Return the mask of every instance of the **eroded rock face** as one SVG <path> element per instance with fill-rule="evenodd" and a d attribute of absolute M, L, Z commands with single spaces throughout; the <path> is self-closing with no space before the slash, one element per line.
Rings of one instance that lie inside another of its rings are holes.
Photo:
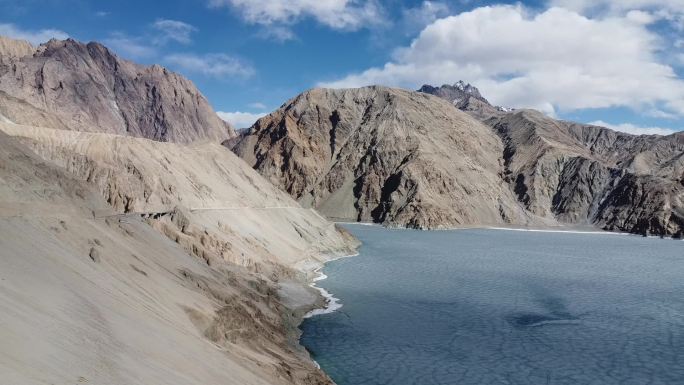
<path fill-rule="evenodd" d="M 234 146 L 235 151 L 270 181 L 281 187 L 304 204 L 312 206 L 331 217 L 421 228 L 438 228 L 479 223 L 529 223 L 529 219 L 500 175 L 503 171 L 503 144 L 491 129 L 437 97 L 403 90 L 379 87 L 344 90 L 315 89 L 298 96 L 270 115 L 261 119 Z"/>
<path fill-rule="evenodd" d="M 684 171 L 684 134 L 680 133 L 667 136 L 637 136 L 613 131 L 605 128 L 555 120 L 535 111 L 523 110 L 492 117 L 486 122 L 493 127 L 506 144 L 505 158 L 506 178 L 528 210 L 540 216 L 555 217 L 562 222 L 595 224 L 608 230 L 681 237 L 684 189 L 681 182 Z"/>
<path fill-rule="evenodd" d="M 234 130 L 217 116 L 207 101 L 190 81 L 157 65 L 145 67 L 119 58 L 101 44 L 93 42 L 86 44 L 70 39 L 64 41 L 52 40 L 42 45 L 27 55 L 28 48 L 18 44 L 0 44 L 15 47 L 11 50 L 0 49 L 0 115 L 15 123 L 61 129 L 91 132 L 101 132 L 140 137 L 161 141 L 187 143 L 199 140 L 223 141 L 234 136 Z"/>
<path fill-rule="evenodd" d="M 259 121 L 243 136 L 235 140 L 234 151 L 275 184 L 283 188 L 302 203 L 312 205 L 331 217 L 421 228 L 435 228 L 466 225 L 506 223 L 520 225 L 594 224 L 608 230 L 675 236 L 682 236 L 684 189 L 682 182 L 684 170 L 684 134 L 665 136 L 635 136 L 599 127 L 555 120 L 533 110 L 510 110 L 493 106 L 473 86 L 458 82 L 455 86 L 422 87 L 420 93 L 377 87 L 346 90 L 311 90 L 291 100 L 280 109 Z"/>

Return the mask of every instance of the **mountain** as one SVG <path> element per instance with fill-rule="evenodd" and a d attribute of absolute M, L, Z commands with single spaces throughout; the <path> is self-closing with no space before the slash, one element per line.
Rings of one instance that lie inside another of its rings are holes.
<path fill-rule="evenodd" d="M 489 105 L 489 102 L 482 96 L 477 88 L 470 84 L 461 80 L 452 85 L 445 84 L 440 87 L 435 87 L 427 84 L 422 86 L 418 91 L 419 92 L 431 94 L 452 102 L 454 105 L 458 105 L 466 101 L 471 98 L 478 100 Z"/>
<path fill-rule="evenodd" d="M 101 132 L 147 138 L 159 141 L 187 143 L 199 140 L 223 141 L 236 135 L 234 130 L 217 116 L 205 98 L 190 81 L 158 65 L 146 67 L 119 58 L 103 45 L 93 42 L 86 44 L 70 39 L 64 41 L 52 40 L 36 48 L 25 42 L 2 38 L 0 43 L 0 119 L 21 124 L 76 131 Z"/>
<path fill-rule="evenodd" d="M 490 102 L 481 95 L 479 89 L 469 83 L 460 80 L 453 85 L 446 84 L 439 87 L 428 85 L 424 85 L 416 92 L 431 94 L 451 102 L 455 106 L 461 110 L 469 113 L 477 118 L 482 120 L 494 115 L 497 115 L 503 112 L 509 112 L 512 110 L 504 107 L 493 106 Z"/>
<path fill-rule="evenodd" d="M 142 67 L 116 58 L 98 43 L 50 42 L 36 49 L 23 42 L 0 43 L 0 60 L 3 70 L 0 85 L 14 94 L 0 94 L 0 268 L 0 370 L 4 382 L 16 384 L 42 384 L 49 383 L 146 384 L 325 385 L 333 382 L 316 367 L 298 341 L 300 332 L 297 326 L 306 312 L 325 303 L 321 295 L 309 285 L 316 269 L 332 258 L 353 253 L 359 241 L 311 209 L 304 208 L 220 144 L 226 125 L 211 125 L 214 114 L 200 95 L 187 99 L 196 91 L 189 82 L 158 67 Z M 107 104 L 120 110 L 120 118 L 149 117 L 168 128 L 163 136 L 142 137 L 150 127 L 138 122 L 139 135 L 124 129 L 108 116 Z M 28 75 L 54 79 L 61 75 L 61 93 Z M 142 71 L 134 78 L 125 74 L 133 69 Z M 83 119 L 69 119 L 71 113 L 82 114 Z M 31 72 L 40 63 L 42 75 Z M 169 92 L 178 98 L 167 99 Z"/>
<path fill-rule="evenodd" d="M 491 118 L 487 122 L 501 137 L 506 146 L 504 155 L 507 180 L 527 209 L 537 215 L 556 218 L 565 223 L 591 223 L 607 230 L 682 237 L 684 229 L 684 132 L 666 136 L 637 136 L 613 131 L 606 128 L 555 120 L 533 110 L 522 110 Z"/>
<path fill-rule="evenodd" d="M 594 225 L 607 230 L 680 237 L 684 235 L 684 133 L 665 136 L 634 136 L 599 127 L 555 120 L 533 110 L 513 110 L 492 106 L 473 86 L 460 82 L 452 86 L 423 86 L 419 92 L 377 87 L 341 90 L 314 89 L 298 96 L 258 122 L 241 137 L 232 141 L 234 151 L 263 175 L 305 205 L 309 205 L 332 217 L 420 228 L 506 224 L 528 226 Z"/>
<path fill-rule="evenodd" d="M 684 226 L 684 133 L 662 136 L 631 135 L 595 126 L 552 119 L 534 110 L 509 110 L 494 106 L 479 99 L 477 104 L 470 101 L 453 104 L 458 108 L 479 119 L 495 130 L 505 144 L 506 179 L 527 209 L 536 215 L 556 218 L 565 223 L 591 223 L 608 230 L 683 237 Z M 453 95 L 446 92 L 454 87 L 434 87 L 424 86 L 418 91 L 430 93 L 450 101 Z"/>
<path fill-rule="evenodd" d="M 488 127 L 439 98 L 425 94 L 376 86 L 345 90 L 315 89 L 299 95 L 271 114 L 259 120 L 233 147 L 234 151 L 269 180 L 289 193 L 305 206 L 312 206 L 328 216 L 347 220 L 370 221 L 392 225 L 422 228 L 439 228 L 473 224 L 538 223 L 537 219 L 527 214 L 502 178 L 504 146 L 498 136 Z"/>
<path fill-rule="evenodd" d="M 101 133 L 87 133 L 0 123 L 0 178 L 4 181 L 0 191 L 0 292 L 2 296 L 0 370 L 9 383 L 82 382 L 109 384 L 122 383 L 329 384 L 328 378 L 314 367 L 305 351 L 297 345 L 299 318 L 321 299 L 305 284 L 314 270 L 331 257 L 354 252 L 355 240 L 313 211 L 302 208 L 286 194 L 277 190 L 229 151 L 217 144 L 205 143 L 188 146 Z"/>

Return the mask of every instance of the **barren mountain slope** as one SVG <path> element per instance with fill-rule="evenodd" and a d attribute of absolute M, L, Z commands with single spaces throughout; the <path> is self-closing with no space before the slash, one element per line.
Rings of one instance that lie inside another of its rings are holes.
<path fill-rule="evenodd" d="M 166 233 L 175 232 L 171 237 L 182 243 L 192 242 L 185 247 L 201 256 L 218 256 L 231 262 L 257 269 L 256 264 L 273 263 L 291 267 L 310 258 L 317 258 L 321 252 L 349 252 L 347 238 L 339 233 L 334 226 L 312 210 L 303 208 L 287 195 L 271 185 L 232 153 L 218 144 L 202 143 L 187 146 L 108 134 L 75 132 L 0 123 L 0 129 L 16 137 L 40 155 L 94 186 L 117 213 L 146 215 Z M 238 250 L 251 247 L 250 253 L 245 256 Z"/>
<path fill-rule="evenodd" d="M 459 82 L 454 86 L 433 87 L 425 86 L 418 91 L 432 94 L 453 102 L 454 106 L 481 120 L 494 129 L 505 145 L 505 178 L 527 209 L 536 215 L 571 223 L 593 223 L 605 229 L 645 234 L 682 236 L 684 231 L 684 188 L 683 181 L 684 133 L 667 136 L 637 136 L 613 131 L 605 128 L 556 120 L 532 110 L 507 111 L 490 105 L 474 87 Z"/>
<path fill-rule="evenodd" d="M 421 228 L 437 228 L 474 224 L 527 223 L 532 221 L 521 208 L 510 189 L 502 180 L 503 164 L 503 145 L 492 130 L 439 98 L 418 93 L 376 86 L 347 90 L 314 89 L 296 97 L 271 114 L 259 120 L 234 146 L 234 151 L 274 184 L 281 187 L 305 205 L 310 205 L 331 217 Z"/>
<path fill-rule="evenodd" d="M 234 130 L 217 116 L 207 101 L 190 81 L 157 65 L 145 67 L 119 58 L 102 45 L 93 42 L 86 44 L 70 39 L 64 41 L 52 40 L 35 49 L 32 54 L 26 55 L 27 47 L 22 43 L 3 38 L 0 42 L 0 116 L 16 123 L 70 130 L 93 132 L 103 132 L 147 138 L 156 140 L 185 143 L 206 139 L 220 142 L 235 135 Z"/>
<path fill-rule="evenodd" d="M 0 131 L 0 301 L 0 374 L 6 383 L 34 384 L 87 382 L 101 384 L 325 384 L 329 382 L 296 344 L 298 318 L 318 298 L 303 284 L 304 276 L 328 256 L 352 250 L 354 242 L 312 211 L 299 208 L 290 198 L 272 188 L 247 166 L 219 146 L 190 148 L 140 139 L 1 124 L 0 129 L 20 137 L 11 138 Z M 237 210 L 192 212 L 192 208 L 207 208 L 211 204 L 237 202 L 244 202 Z M 70 172 L 37 157 L 17 139 L 68 167 Z M 203 189 L 205 178 L 225 177 Z M 152 210 L 139 215 L 129 210 Z M 110 199 L 114 207 L 108 205 L 102 195 Z M 165 192 L 170 184 L 178 187 Z"/>
<path fill-rule="evenodd" d="M 684 228 L 684 134 L 680 133 L 667 136 L 637 136 L 617 132 L 604 128 L 554 120 L 536 111 L 520 110 L 487 121 L 501 136 L 506 146 L 505 158 L 507 178 L 526 207 L 536 215 L 556 217 L 568 223 L 593 223 L 605 229 L 645 234 L 682 236 Z"/>

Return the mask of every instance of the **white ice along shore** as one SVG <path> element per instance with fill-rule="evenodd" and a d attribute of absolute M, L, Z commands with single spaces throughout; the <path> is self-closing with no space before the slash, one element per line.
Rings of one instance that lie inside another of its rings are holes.
<path fill-rule="evenodd" d="M 333 296 L 333 295 L 323 288 L 316 286 L 316 282 L 329 278 L 321 270 L 325 267 L 323 266 L 315 270 L 318 275 L 311 281 L 313 281 L 309 286 L 319 291 L 326 300 L 326 307 L 314 309 L 305 314 L 303 318 L 310 318 L 314 316 L 325 314 L 333 313 L 339 309 L 343 306 L 339 301 L 339 299 Z M 331 262 L 338 259 L 357 256 L 360 254 L 358 253 L 353 254 L 336 258 L 327 262 Z"/>

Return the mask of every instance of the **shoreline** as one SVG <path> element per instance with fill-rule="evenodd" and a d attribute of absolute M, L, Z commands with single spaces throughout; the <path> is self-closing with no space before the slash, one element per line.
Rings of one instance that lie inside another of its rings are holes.
<path fill-rule="evenodd" d="M 299 321 L 296 327 L 299 332 L 299 337 L 296 344 L 305 351 L 309 360 L 313 363 L 316 368 L 327 375 L 318 362 L 311 357 L 311 353 L 305 346 L 301 344 L 301 337 L 303 332 L 301 328 L 302 323 L 307 319 L 316 316 L 324 314 L 329 314 L 335 312 L 343 306 L 338 299 L 325 289 L 320 287 L 316 286 L 317 282 L 328 278 L 328 276 L 321 271 L 327 263 L 341 259 L 354 257 L 360 254 L 357 250 L 355 253 L 340 255 L 320 263 L 321 265 L 305 273 L 308 274 L 312 273 L 317 275 L 311 279 L 307 279 L 308 287 L 315 289 L 318 293 L 319 298 L 323 298 L 325 306 L 321 307 L 317 307 L 317 301 L 310 304 L 310 309 L 304 314 L 299 316 Z M 359 244 L 357 248 L 361 246 Z"/>
<path fill-rule="evenodd" d="M 567 226 L 549 226 L 529 227 L 510 225 L 511 226 L 501 225 L 469 225 L 457 227 L 443 227 L 426 229 L 422 228 L 415 228 L 391 224 L 385 225 L 380 223 L 364 222 L 335 221 L 334 223 L 344 225 L 376 226 L 391 230 L 437 231 L 476 230 L 474 229 L 508 231 L 521 231 L 551 233 L 583 234 L 590 235 L 610 235 L 633 236 L 649 238 L 655 238 L 664 240 L 683 241 L 684 239 L 679 239 L 672 236 L 632 233 L 628 232 L 603 230 L 597 227 L 589 225 Z"/>
<path fill-rule="evenodd" d="M 378 223 L 360 222 L 334 221 L 335 225 L 342 225 L 375 226 L 387 229 L 394 230 L 435 231 L 450 231 L 479 229 L 486 230 L 556 233 L 595 235 L 626 236 L 634 236 L 645 237 L 642 235 L 624 232 L 605 231 L 598 228 L 587 226 L 585 231 L 582 226 L 574 227 L 569 226 L 562 229 L 554 227 L 526 228 L 522 227 L 484 226 L 472 226 L 443 229 L 418 229 L 403 227 L 389 227 Z M 309 272 L 316 275 L 309 280 L 308 286 L 318 291 L 319 295 L 325 300 L 325 306 L 321 307 L 315 307 L 302 315 L 298 327 L 301 332 L 301 325 L 306 319 L 326 314 L 330 314 L 339 310 L 343 305 L 338 298 L 324 288 L 317 286 L 317 283 L 328 278 L 326 274 L 322 272 L 327 263 L 335 261 L 344 258 L 348 258 L 359 256 L 361 252 L 358 251 L 352 254 L 341 255 L 330 259 L 324 262 L 319 266 Z M 308 353 L 310 361 L 320 370 L 325 372 L 318 362 L 310 356 L 312 355 L 305 346 L 301 344 L 301 335 L 298 344 Z M 683 240 L 670 237 L 663 237 L 654 235 L 650 235 L 646 238 L 653 238 L 668 239 L 678 241 Z"/>
<path fill-rule="evenodd" d="M 328 260 L 312 272 L 318 275 L 314 277 L 309 284 L 310 287 L 318 291 L 325 301 L 325 306 L 321 308 L 314 308 L 302 316 L 302 320 L 319 315 L 332 313 L 339 309 L 343 306 L 336 297 L 325 289 L 316 285 L 317 282 L 327 279 L 329 277 L 322 272 L 326 264 L 343 258 L 351 258 L 359 255 L 358 251 L 352 254 L 344 255 Z"/>

